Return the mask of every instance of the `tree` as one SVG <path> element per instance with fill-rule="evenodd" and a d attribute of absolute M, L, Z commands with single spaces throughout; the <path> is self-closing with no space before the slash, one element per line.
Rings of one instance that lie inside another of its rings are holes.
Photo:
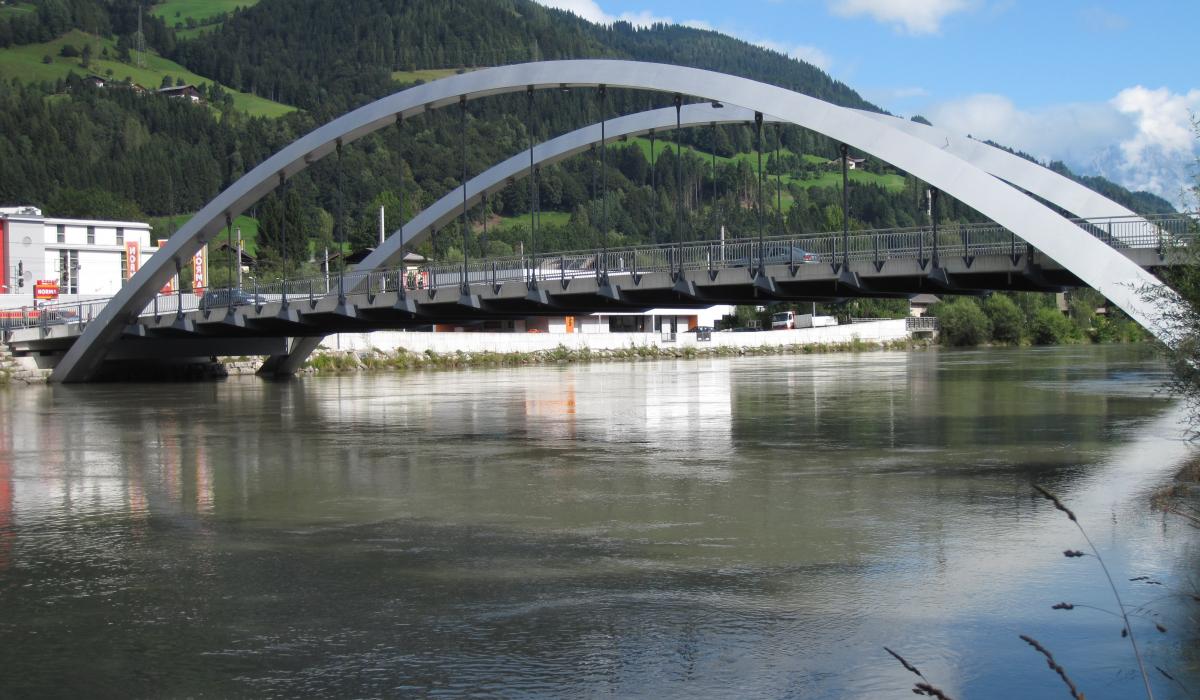
<path fill-rule="evenodd" d="M 1073 338 L 1073 325 L 1069 319 L 1056 309 L 1043 307 L 1037 310 L 1030 323 L 1030 337 L 1035 345 L 1051 345 L 1064 343 Z"/>
<path fill-rule="evenodd" d="M 281 276 L 286 276 L 298 268 L 298 264 L 308 259 L 312 217 L 306 210 L 300 195 L 292 188 L 283 197 L 273 196 L 264 199 L 259 208 L 259 229 L 257 241 L 257 250 L 260 257 L 267 266 L 277 269 Z"/>
<path fill-rule="evenodd" d="M 991 325 L 987 317 L 974 299 L 962 298 L 938 305 L 936 315 L 939 321 L 942 344 L 953 346 L 973 346 L 985 343 L 991 337 Z"/>
<path fill-rule="evenodd" d="M 1169 387 L 1174 394 L 1182 398 L 1189 412 L 1192 437 L 1196 436 L 1200 427 L 1200 254 L 1195 245 L 1187 245 L 1188 240 L 1195 241 L 1200 231 L 1194 223 L 1186 234 L 1187 240 L 1177 241 L 1169 253 L 1183 264 L 1163 269 L 1162 277 L 1167 286 L 1141 290 L 1142 297 L 1162 311 L 1156 323 L 1158 330 L 1171 339 L 1162 345 L 1171 373 Z M 1194 208 L 1200 201 L 1200 178 L 1190 190 L 1190 208 Z M 1200 120 L 1194 123 L 1196 134 L 1200 137 Z"/>
<path fill-rule="evenodd" d="M 105 219 L 121 221 L 140 221 L 146 218 L 144 213 L 132 202 L 104 189 L 94 188 L 83 190 L 65 188 L 57 191 L 46 203 L 46 213 L 51 216 L 93 219 Z"/>
<path fill-rule="evenodd" d="M 1009 344 L 1019 344 L 1024 334 L 1024 317 L 1021 311 L 1009 297 L 1002 294 L 994 294 L 984 302 L 983 309 L 991 324 L 993 341 Z"/>

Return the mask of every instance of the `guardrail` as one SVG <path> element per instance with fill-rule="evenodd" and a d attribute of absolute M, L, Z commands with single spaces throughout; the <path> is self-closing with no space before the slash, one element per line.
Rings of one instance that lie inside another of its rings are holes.
<path fill-rule="evenodd" d="M 923 317 L 906 317 L 906 331 L 910 332 L 934 331 L 935 332 L 940 330 L 940 325 L 939 320 L 935 317 L 921 316 Z"/>
<path fill-rule="evenodd" d="M 939 227 L 935 235 L 931 227 L 853 231 L 844 238 L 840 232 L 832 233 L 731 239 L 551 253 L 480 260 L 468 263 L 433 263 L 415 267 L 335 274 L 231 288 L 210 289 L 202 296 L 174 294 L 156 296 L 138 316 L 159 318 L 198 310 L 315 301 L 330 294 L 376 294 L 388 291 L 434 289 L 484 285 L 498 286 L 507 282 L 562 282 L 581 277 L 632 277 L 651 272 L 715 270 L 786 264 L 794 266 L 847 261 L 885 263 L 890 260 L 1027 253 L 1031 246 L 994 222 Z M 1185 244 L 1197 236 L 1197 215 L 1179 214 L 1144 217 L 1071 219 L 1086 232 L 1119 249 L 1150 248 L 1161 250 Z M 110 302 L 109 298 L 63 304 L 47 304 L 12 318 L 0 318 L 0 328 L 10 329 L 81 323 L 86 326 Z"/>

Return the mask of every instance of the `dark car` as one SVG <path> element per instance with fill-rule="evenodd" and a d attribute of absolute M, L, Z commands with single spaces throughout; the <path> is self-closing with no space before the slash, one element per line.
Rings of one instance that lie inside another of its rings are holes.
<path fill-rule="evenodd" d="M 818 262 L 816 255 L 800 247 L 781 242 L 767 242 L 763 244 L 762 259 L 765 264 L 769 265 L 786 264 L 790 263 L 795 264 L 813 263 Z M 735 259 L 730 262 L 731 266 L 742 267 L 756 267 L 759 262 L 759 254 L 756 249 L 749 258 L 743 257 Z"/>
<path fill-rule="evenodd" d="M 205 292 L 199 299 L 198 308 L 202 310 L 261 304 L 266 301 L 263 297 L 252 294 L 239 289 L 212 289 Z"/>

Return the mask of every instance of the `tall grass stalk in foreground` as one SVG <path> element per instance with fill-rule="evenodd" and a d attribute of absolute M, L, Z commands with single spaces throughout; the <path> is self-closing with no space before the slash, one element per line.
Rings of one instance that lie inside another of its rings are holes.
<path fill-rule="evenodd" d="M 1122 601 L 1114 581 L 1098 550 L 1072 511 L 1063 504 L 1059 497 L 1041 485 L 1034 484 L 1033 488 L 1042 496 L 1053 503 L 1056 509 L 1065 513 L 1081 533 L 1099 564 L 1109 584 L 1117 604 L 1119 613 L 1125 625 L 1123 633 L 1127 633 L 1144 685 L 1147 698 L 1153 700 L 1153 693 L 1147 672 L 1145 668 L 1125 606 Z M 1064 554 L 1069 557 L 1078 557 L 1081 553 L 1069 550 Z"/>
<path fill-rule="evenodd" d="M 920 678 L 921 682 L 915 683 L 912 691 L 914 694 L 927 696 L 936 698 L 939 700 L 952 700 L 952 698 L 939 689 L 933 686 L 925 676 L 912 664 L 896 652 L 885 646 L 884 649 L 909 671 Z"/>

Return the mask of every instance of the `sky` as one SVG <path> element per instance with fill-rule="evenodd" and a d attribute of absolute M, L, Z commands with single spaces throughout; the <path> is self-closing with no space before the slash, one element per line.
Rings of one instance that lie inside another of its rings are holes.
<path fill-rule="evenodd" d="M 940 127 L 999 142 L 1047 160 L 1062 160 L 1079 173 L 1100 174 L 1133 189 L 1148 189 L 1181 206 L 1196 207 L 1182 192 L 1196 180 L 1197 136 L 1192 120 L 1200 111 L 1200 57 L 1192 47 L 1200 34 L 1200 0 L 851 0 L 536 0 L 604 24 L 620 19 L 643 25 L 663 21 L 719 31 L 814 64 L 886 110 L 902 116 L 923 115 Z"/>

